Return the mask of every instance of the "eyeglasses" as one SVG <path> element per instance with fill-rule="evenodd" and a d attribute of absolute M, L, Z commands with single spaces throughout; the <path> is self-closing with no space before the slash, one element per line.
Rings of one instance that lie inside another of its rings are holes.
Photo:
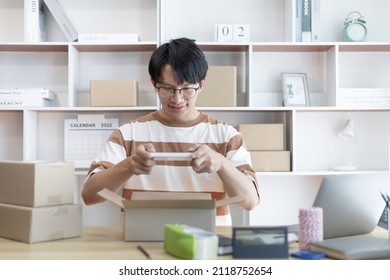
<path fill-rule="evenodd" d="M 194 88 L 196 87 L 185 87 L 178 89 L 170 87 L 163 86 L 159 87 L 156 87 L 160 96 L 163 98 L 171 98 L 175 96 L 177 90 L 181 95 L 182 93 L 183 98 L 188 99 L 189 99 L 193 98 L 196 94 L 200 87 Z"/>

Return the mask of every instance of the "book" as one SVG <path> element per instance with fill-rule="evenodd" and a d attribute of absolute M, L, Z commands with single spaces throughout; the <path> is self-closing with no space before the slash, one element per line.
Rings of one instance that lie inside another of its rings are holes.
<path fill-rule="evenodd" d="M 45 3 L 48 9 L 63 32 L 67 40 L 71 42 L 76 41 L 77 41 L 78 37 L 78 33 L 73 25 L 70 21 L 57 0 L 44 0 Z"/>
<path fill-rule="evenodd" d="M 131 43 L 138 42 L 139 38 L 138 33 L 82 33 L 78 34 L 78 42 L 83 43 Z"/>
<path fill-rule="evenodd" d="M 388 239 L 376 237 L 362 237 L 350 236 L 348 237 L 343 237 L 339 238 L 327 239 L 322 241 L 310 243 L 309 246 L 310 250 L 322 252 L 326 254 L 330 258 L 336 259 L 353 260 L 357 260 L 361 259 L 365 260 L 370 259 L 382 259 L 390 257 L 390 240 Z"/>
<path fill-rule="evenodd" d="M 217 250 L 218 255 L 228 255 L 233 253 L 233 251 L 232 238 L 226 236 L 220 235 L 218 235 L 218 252 Z"/>
<path fill-rule="evenodd" d="M 46 13 L 46 7 L 43 2 L 43 0 L 25 0 L 25 10 L 24 32 L 25 42 L 40 42 L 47 41 Z"/>
<path fill-rule="evenodd" d="M 44 88 L 17 88 L 13 89 L 0 89 L 0 108 L 15 107 L 41 107 L 50 106 L 52 101 L 54 100 L 54 92 Z"/>
<path fill-rule="evenodd" d="M 321 0 L 311 0 L 311 37 L 312 35 L 311 41 L 316 42 L 322 41 L 321 40 Z"/>
<path fill-rule="evenodd" d="M 302 20 L 303 0 L 296 0 L 296 37 L 296 42 L 302 42 Z"/>
<path fill-rule="evenodd" d="M 311 6 L 311 0 L 303 0 L 302 3 L 302 42 L 311 42 L 312 38 L 312 32 L 311 13 L 312 15 Z"/>
<path fill-rule="evenodd" d="M 390 88 L 341 88 L 337 94 L 336 101 L 336 106 L 341 107 L 341 106 L 350 107 L 390 107 Z"/>

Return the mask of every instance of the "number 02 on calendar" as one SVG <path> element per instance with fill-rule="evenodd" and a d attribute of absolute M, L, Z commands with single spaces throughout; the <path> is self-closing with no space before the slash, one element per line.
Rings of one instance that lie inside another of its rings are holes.
<path fill-rule="evenodd" d="M 247 24 L 217 24 L 216 27 L 216 36 L 217 42 L 249 42 L 249 25 Z"/>

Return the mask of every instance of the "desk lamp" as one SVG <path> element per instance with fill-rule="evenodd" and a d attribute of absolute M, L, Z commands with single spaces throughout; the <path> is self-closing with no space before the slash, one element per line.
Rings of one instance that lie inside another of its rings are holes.
<path fill-rule="evenodd" d="M 339 131 L 338 136 L 342 139 L 351 142 L 351 145 L 349 149 L 348 156 L 348 165 L 343 165 L 334 167 L 334 170 L 341 171 L 351 171 L 356 170 L 356 167 L 352 165 L 351 155 L 352 151 L 352 150 L 357 144 L 359 140 L 358 134 L 353 122 L 351 119 L 348 119 L 342 129 L 342 130 Z"/>

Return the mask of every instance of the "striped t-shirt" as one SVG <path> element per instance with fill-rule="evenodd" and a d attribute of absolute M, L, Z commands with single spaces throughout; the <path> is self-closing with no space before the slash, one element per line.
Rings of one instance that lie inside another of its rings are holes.
<path fill-rule="evenodd" d="M 92 162 L 89 173 L 90 174 L 114 165 L 135 153 L 136 146 L 140 144 L 152 143 L 157 152 L 188 152 L 188 148 L 194 144 L 205 144 L 228 158 L 233 165 L 251 178 L 257 190 L 257 185 L 255 173 L 252 169 L 250 155 L 246 148 L 242 137 L 235 128 L 206 114 L 202 113 L 194 120 L 182 126 L 174 126 L 161 117 L 158 110 L 121 126 L 112 133 L 105 145 L 101 154 Z M 123 196 L 129 200 L 133 191 L 142 191 L 205 192 L 210 193 L 214 199 L 219 200 L 227 197 L 222 182 L 217 173 L 195 173 L 187 161 L 159 161 L 152 169 L 151 173 L 147 175 L 134 175 L 124 184 Z M 217 215 L 229 215 L 229 208 L 225 206 L 217 209 Z"/>

